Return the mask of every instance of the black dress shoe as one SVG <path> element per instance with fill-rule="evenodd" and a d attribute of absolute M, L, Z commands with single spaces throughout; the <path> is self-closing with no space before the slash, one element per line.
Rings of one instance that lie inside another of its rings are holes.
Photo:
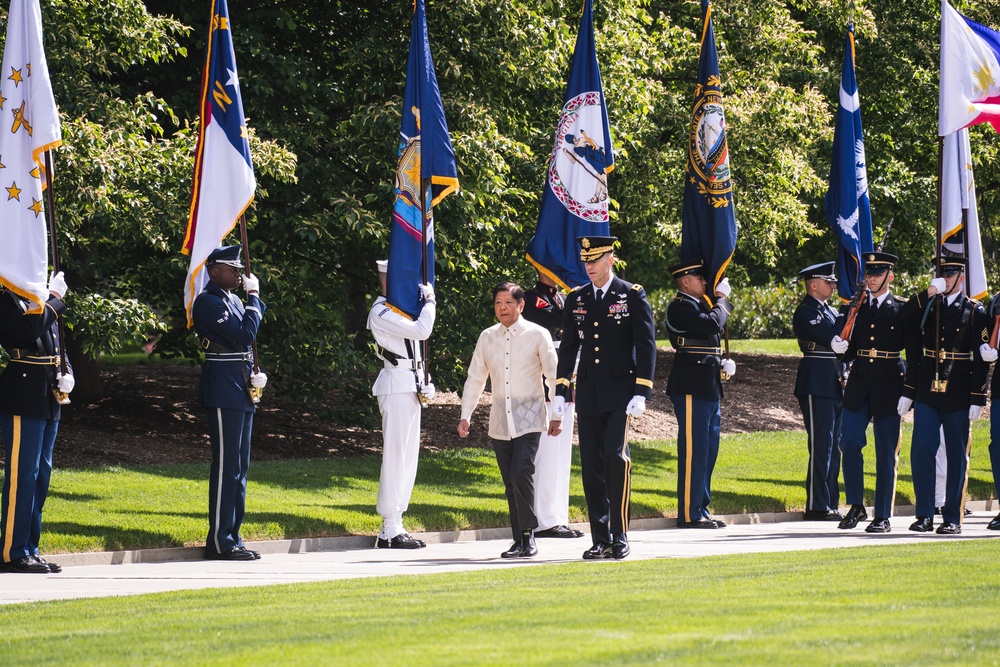
<path fill-rule="evenodd" d="M 626 558 L 630 553 L 630 547 L 627 538 L 628 537 L 624 534 L 614 536 L 612 547 L 612 557 L 616 560 L 620 560 Z"/>
<path fill-rule="evenodd" d="M 961 526 L 957 524 L 950 522 L 944 522 L 936 529 L 937 534 L 950 535 L 954 535 L 961 534 Z"/>
<path fill-rule="evenodd" d="M 378 538 L 376 544 L 376 548 L 413 549 L 418 549 L 426 547 L 426 543 L 421 540 L 412 537 L 407 533 L 404 532 L 390 539 Z"/>
<path fill-rule="evenodd" d="M 910 525 L 909 530 L 917 532 L 931 532 L 933 529 L 933 519 L 930 517 L 917 517 L 917 520 Z"/>
<path fill-rule="evenodd" d="M 252 550 L 248 549 L 244 546 L 240 545 L 240 546 L 235 547 L 235 549 L 244 551 L 248 553 L 252 556 L 254 560 L 259 560 L 260 556 L 259 552 Z"/>
<path fill-rule="evenodd" d="M 973 514 L 972 510 L 966 507 L 965 509 L 964 507 L 964 516 L 969 516 Z"/>
<path fill-rule="evenodd" d="M 1000 515 L 991 520 L 987 527 L 988 530 L 1000 530 Z"/>
<path fill-rule="evenodd" d="M 50 573 L 58 573 L 62 572 L 62 568 L 59 564 L 47 561 L 43 558 L 37 555 L 33 557 L 36 561 L 48 567 Z"/>
<path fill-rule="evenodd" d="M 863 505 L 852 505 L 850 509 L 840 522 L 838 526 L 841 529 L 852 529 L 856 527 L 858 523 L 867 519 L 868 517 L 866 509 Z"/>
<path fill-rule="evenodd" d="M 541 531 L 537 531 L 533 534 L 535 538 L 578 538 L 583 536 L 583 532 L 569 527 L 565 525 L 558 525 Z"/>
<path fill-rule="evenodd" d="M 51 571 L 47 565 L 38 561 L 32 556 L 25 556 L 2 564 L 5 571 L 15 573 L 47 574 Z"/>
<path fill-rule="evenodd" d="M 687 522 L 678 520 L 677 525 L 678 528 L 689 529 L 718 529 L 719 527 L 718 523 L 714 520 L 703 518 L 696 520 Z"/>
<path fill-rule="evenodd" d="M 254 555 L 245 549 L 239 547 L 235 547 L 228 551 L 220 553 L 205 552 L 205 560 L 245 561 L 251 561 L 255 560 Z"/>
<path fill-rule="evenodd" d="M 865 528 L 865 532 L 870 533 L 887 533 L 891 532 L 891 527 L 888 519 L 876 517 L 874 521 L 868 526 Z"/>
<path fill-rule="evenodd" d="M 808 510 L 804 512 L 804 521 L 841 521 L 844 517 L 836 510 Z"/>
<path fill-rule="evenodd" d="M 598 543 L 583 553 L 583 559 L 588 560 L 592 560 L 607 559 L 612 557 L 612 546 L 605 543 Z"/>
<path fill-rule="evenodd" d="M 710 520 L 715 522 L 718 529 L 719 528 L 725 528 L 727 525 L 725 521 L 721 519 L 716 517 L 712 517 Z"/>
<path fill-rule="evenodd" d="M 533 557 L 538 554 L 538 551 L 534 537 L 529 534 L 529 535 L 522 537 L 520 545 L 520 549 L 516 556 L 519 558 L 528 558 Z"/>
<path fill-rule="evenodd" d="M 519 556 L 521 549 L 521 544 L 518 542 L 514 542 L 509 549 L 501 553 L 499 557 L 506 559 L 511 559 L 516 558 Z"/>

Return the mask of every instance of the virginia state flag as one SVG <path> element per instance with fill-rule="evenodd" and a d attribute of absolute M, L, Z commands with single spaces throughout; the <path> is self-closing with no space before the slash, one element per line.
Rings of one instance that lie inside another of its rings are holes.
<path fill-rule="evenodd" d="M 0 80 L 0 109 L 3 113 L 0 129 L 0 194 L 0 284 L 33 302 L 30 312 L 39 312 L 49 295 L 47 287 L 48 258 L 47 225 L 43 210 L 43 191 L 49 182 L 44 165 L 44 152 L 61 144 L 61 127 L 49 76 L 43 44 L 41 14 L 38 0 L 11 0 Z"/>
<path fill-rule="evenodd" d="M 855 70 L 853 25 L 848 28 L 836 119 L 829 187 L 825 204 L 828 221 L 838 238 L 838 257 L 837 261 L 838 291 L 841 300 L 850 300 L 863 273 L 863 253 L 873 251 L 872 227 L 859 98 Z"/>
<path fill-rule="evenodd" d="M 947 1 L 943 0 L 941 7 L 941 32 L 939 110 L 939 136 L 944 136 L 963 128 L 984 122 L 992 124 L 995 130 L 1000 131 L 1000 33 L 967 18 L 956 11 Z"/>
<path fill-rule="evenodd" d="M 252 202 L 256 186 L 237 72 L 229 14 L 226 0 L 213 0 L 201 94 L 201 119 L 195 166 L 190 214 L 182 252 L 191 256 L 184 288 L 184 301 L 188 319 L 188 327 L 192 326 L 191 311 L 194 300 L 207 282 L 204 264 L 210 252 L 219 246 Z"/>
<path fill-rule="evenodd" d="M 941 200 L 942 218 L 940 244 L 945 254 L 968 255 L 968 263 L 965 286 L 969 297 L 980 300 L 988 296 L 988 292 L 978 218 L 969 133 L 967 128 L 945 136 L 942 152 Z"/>
<path fill-rule="evenodd" d="M 541 272 L 546 274 L 564 289 L 586 284 L 590 280 L 580 259 L 577 236 L 610 236 L 608 208 L 608 174 L 614 169 L 614 158 L 608 116 L 595 47 L 593 20 L 593 0 L 585 0 L 561 116 L 556 130 L 536 231 L 528 246 L 527 258 Z"/>
<path fill-rule="evenodd" d="M 425 263 L 428 283 L 434 283 L 433 206 L 458 188 L 457 167 L 448 129 L 429 45 L 424 0 L 416 0 L 412 28 L 400 136 L 392 226 L 390 232 L 386 299 L 390 306 L 413 319 L 418 317 L 423 305 L 419 290 Z"/>
<path fill-rule="evenodd" d="M 731 182 L 731 176 L 718 59 L 710 6 L 707 0 L 702 0 L 703 28 L 699 66 L 689 138 L 682 221 L 681 261 L 704 259 L 708 284 L 707 294 L 712 295 L 735 251 L 737 235 L 737 228 Z"/>

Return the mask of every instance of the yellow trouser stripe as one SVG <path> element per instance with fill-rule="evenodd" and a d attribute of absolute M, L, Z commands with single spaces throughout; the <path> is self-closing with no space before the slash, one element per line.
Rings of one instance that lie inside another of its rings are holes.
<path fill-rule="evenodd" d="M 970 419 L 969 430 L 965 449 L 966 465 L 966 474 L 963 482 L 962 493 L 960 500 L 960 506 L 958 511 L 959 517 L 959 525 L 961 526 L 963 522 L 966 495 L 969 476 L 968 472 L 969 468 L 969 463 L 971 448 L 971 432 L 972 424 Z"/>
<path fill-rule="evenodd" d="M 893 478 L 890 496 L 890 515 L 894 515 L 895 501 L 895 494 L 898 481 L 899 453 L 901 448 L 902 432 L 901 427 L 900 427 L 894 454 Z"/>
<path fill-rule="evenodd" d="M 693 395 L 685 395 L 685 451 L 686 455 L 685 459 L 687 463 L 685 473 L 685 484 L 684 503 L 685 521 L 688 522 L 692 521 L 690 509 L 691 509 L 691 475 L 693 447 L 692 448 L 693 436 L 693 423 L 692 419 L 693 403 Z"/>
<path fill-rule="evenodd" d="M 4 529 L 3 560 L 8 563 L 11 559 L 10 551 L 12 546 L 14 527 L 14 520 L 16 513 L 18 473 L 21 438 L 21 417 L 14 415 L 13 420 L 13 429 L 11 453 L 11 459 L 8 466 L 10 473 L 8 502 L 6 523 Z"/>
<path fill-rule="evenodd" d="M 629 434 L 632 416 L 627 416 L 622 449 L 623 457 L 625 461 L 623 492 L 620 510 L 621 522 L 624 532 L 628 533 L 629 515 L 629 509 L 631 486 L 631 461 L 630 456 L 624 454 L 628 445 Z"/>

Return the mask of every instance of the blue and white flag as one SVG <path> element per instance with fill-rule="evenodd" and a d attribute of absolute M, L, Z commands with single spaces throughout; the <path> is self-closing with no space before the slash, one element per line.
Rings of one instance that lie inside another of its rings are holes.
<path fill-rule="evenodd" d="M 702 0 L 703 28 L 699 65 L 688 145 L 688 155 L 682 215 L 681 261 L 704 260 L 708 286 L 707 295 L 714 295 L 716 286 L 722 278 L 735 250 L 737 234 L 727 136 L 717 50 L 711 16 L 711 8 L 707 0 Z"/>
<path fill-rule="evenodd" d="M 969 133 L 968 127 L 944 136 L 941 160 L 941 236 L 940 243 L 944 253 L 969 257 L 964 288 L 973 299 L 982 300 L 989 295 L 980 234 Z"/>
<path fill-rule="evenodd" d="M 201 94 L 201 115 L 189 219 L 182 252 L 191 256 L 184 288 L 184 301 L 188 319 L 188 327 L 192 326 L 191 311 L 194 300 L 208 281 L 204 266 L 209 254 L 220 245 L 253 201 L 256 185 L 235 58 L 230 19 L 226 0 L 213 0 Z"/>
<path fill-rule="evenodd" d="M 863 253 L 873 251 L 872 226 L 859 97 L 855 71 L 853 26 L 849 26 L 847 34 L 838 108 L 836 115 L 831 170 L 825 204 L 828 221 L 838 239 L 837 273 L 838 279 L 838 294 L 843 301 L 850 301 L 864 271 Z"/>
<path fill-rule="evenodd" d="M 535 234 L 528 245 L 527 258 L 541 272 L 547 275 L 563 288 L 572 288 L 589 282 L 576 239 L 582 236 L 609 236 L 608 191 L 608 174 L 614 169 L 614 157 L 609 122 L 595 47 L 593 20 L 593 0 L 585 0 L 563 106 L 547 171 L 546 186 L 543 191 L 540 212 Z"/>
<path fill-rule="evenodd" d="M 415 320 L 424 306 L 418 285 L 423 282 L 425 265 L 427 282 L 434 283 L 433 207 L 458 187 L 457 168 L 429 45 L 424 0 L 415 0 L 400 136 L 392 226 L 390 230 L 386 299 L 389 306 Z"/>
<path fill-rule="evenodd" d="M 0 81 L 0 105 L 4 121 L 0 127 L 0 207 L 0 284 L 32 302 L 30 312 L 40 312 L 49 295 L 47 286 L 48 262 L 48 237 L 42 190 L 50 185 L 44 162 L 44 152 L 61 145 L 61 126 L 49 76 L 43 44 L 41 14 L 38 0 L 11 0 Z"/>

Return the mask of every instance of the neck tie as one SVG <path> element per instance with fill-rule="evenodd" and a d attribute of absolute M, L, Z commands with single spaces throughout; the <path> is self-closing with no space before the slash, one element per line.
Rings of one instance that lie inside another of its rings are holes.
<path fill-rule="evenodd" d="M 879 303 L 877 299 L 872 299 L 871 302 L 871 309 L 873 313 L 877 312 L 878 308 L 878 303 Z"/>

